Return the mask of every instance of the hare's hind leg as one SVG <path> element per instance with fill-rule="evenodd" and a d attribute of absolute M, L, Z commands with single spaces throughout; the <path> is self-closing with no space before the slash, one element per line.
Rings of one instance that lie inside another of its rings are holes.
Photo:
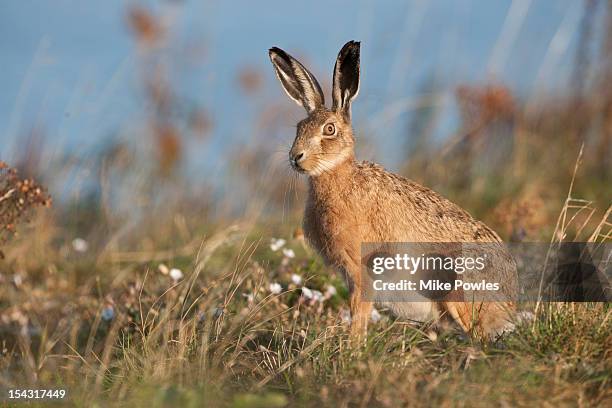
<path fill-rule="evenodd" d="M 515 305 L 511 302 L 443 302 L 442 307 L 452 317 L 455 322 L 459 324 L 464 331 L 482 339 L 492 339 L 508 331 L 512 330 L 514 326 L 511 319 L 512 314 L 515 309 Z"/>

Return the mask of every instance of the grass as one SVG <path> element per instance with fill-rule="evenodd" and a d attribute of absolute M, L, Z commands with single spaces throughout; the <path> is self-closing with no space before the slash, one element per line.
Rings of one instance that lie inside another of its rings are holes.
<path fill-rule="evenodd" d="M 429 324 L 416 325 L 398 321 L 383 312 L 381 319 L 372 325 L 364 345 L 351 344 L 344 318 L 348 298 L 343 284 L 303 247 L 299 239 L 288 239 L 284 247 L 293 249 L 296 255 L 270 250 L 269 237 L 235 227 L 224 229 L 176 251 L 145 251 L 109 254 L 100 259 L 92 248 L 80 254 L 72 248 L 60 251 L 39 268 L 40 273 L 17 279 L 3 275 L 1 325 L 2 387 L 67 388 L 69 406 L 231 406 L 236 407 L 334 404 L 341 406 L 453 406 L 528 405 L 597 406 L 611 400 L 612 313 L 608 304 L 547 304 L 539 309 L 537 319 L 494 343 L 482 344 L 452 330 L 433 330 Z M 180 268 L 185 276 L 174 281 L 160 263 Z M 323 299 L 308 299 L 304 287 L 326 294 Z M 271 283 L 281 283 L 281 293 L 271 293 Z M 523 305 L 524 309 L 533 310 L 534 305 Z"/>

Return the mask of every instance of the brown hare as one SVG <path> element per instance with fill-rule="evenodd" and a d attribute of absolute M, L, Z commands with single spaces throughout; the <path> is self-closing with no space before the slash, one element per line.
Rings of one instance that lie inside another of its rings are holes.
<path fill-rule="evenodd" d="M 360 59 L 360 42 L 350 41 L 344 45 L 338 55 L 333 73 L 332 108 L 326 108 L 322 90 L 314 76 L 299 62 L 281 49 L 274 47 L 268 51 L 277 76 L 289 97 L 306 109 L 308 116 L 297 124 L 297 133 L 289 154 L 291 166 L 298 172 L 308 175 L 308 193 L 303 224 L 305 237 L 329 265 L 337 269 L 346 279 L 350 290 L 351 332 L 360 335 L 366 331 L 372 308 L 372 299 L 364 300 L 360 250 L 362 242 L 502 242 L 497 234 L 481 222 L 474 219 L 463 209 L 431 190 L 385 170 L 377 164 L 356 161 L 354 150 L 355 139 L 351 125 L 351 104 L 359 91 Z M 485 337 L 491 337 L 511 327 L 516 291 L 516 270 L 511 257 L 502 248 L 498 258 L 502 265 L 491 272 L 502 285 L 501 291 L 506 300 L 502 302 L 474 302 L 455 296 L 445 301 L 417 302 L 390 302 L 384 305 L 400 318 L 421 321 L 448 317 L 466 331 Z"/>

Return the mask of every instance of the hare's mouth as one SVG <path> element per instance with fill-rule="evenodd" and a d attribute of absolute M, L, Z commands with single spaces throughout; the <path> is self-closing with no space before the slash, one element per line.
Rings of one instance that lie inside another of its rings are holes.
<path fill-rule="evenodd" d="M 305 154 L 301 153 L 297 155 L 290 155 L 289 161 L 292 168 L 297 172 L 302 173 L 306 173 L 307 170 L 303 167 L 302 168 L 302 164 L 304 161 L 304 155 Z"/>
<path fill-rule="evenodd" d="M 290 161 L 290 165 L 293 170 L 301 174 L 305 174 L 307 171 L 297 163 L 295 161 L 291 160 Z"/>

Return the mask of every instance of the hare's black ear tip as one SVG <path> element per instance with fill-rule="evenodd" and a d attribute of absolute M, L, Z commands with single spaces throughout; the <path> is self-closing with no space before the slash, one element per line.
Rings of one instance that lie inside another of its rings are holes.
<path fill-rule="evenodd" d="M 360 51 L 360 46 L 361 42 L 359 41 L 351 40 L 346 43 L 342 48 L 341 53 L 344 54 L 353 53 L 357 53 L 357 55 Z"/>
<path fill-rule="evenodd" d="M 289 59 L 289 57 L 287 53 L 281 49 L 277 47 L 271 47 L 268 51 L 270 59 L 273 60 L 276 58 L 287 60 Z"/>
<path fill-rule="evenodd" d="M 277 47 L 273 46 L 274 47 L 269 48 L 268 52 L 270 56 L 281 54 L 285 53 L 284 52 L 283 50 Z"/>

